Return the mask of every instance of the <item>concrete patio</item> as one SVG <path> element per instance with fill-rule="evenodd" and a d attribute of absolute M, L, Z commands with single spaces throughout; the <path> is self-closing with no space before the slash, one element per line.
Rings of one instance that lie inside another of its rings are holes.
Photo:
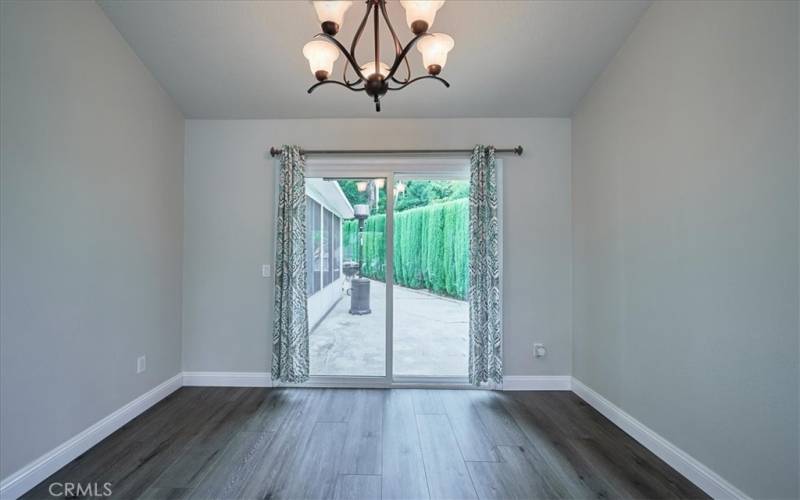
<path fill-rule="evenodd" d="M 434 295 L 424 291 L 394 286 L 394 375 L 467 377 L 469 311 L 467 302 Z M 310 367 L 312 375 L 383 376 L 385 371 L 385 320 L 386 290 L 384 283 L 371 280 L 371 314 L 360 316 L 349 314 L 350 297 L 344 296 L 310 333 Z"/>

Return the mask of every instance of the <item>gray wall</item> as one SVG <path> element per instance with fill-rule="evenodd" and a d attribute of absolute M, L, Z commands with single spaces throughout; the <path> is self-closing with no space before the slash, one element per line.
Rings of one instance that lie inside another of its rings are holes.
<path fill-rule="evenodd" d="M 0 1 L 0 104 L 1 108 L 0 217 L 0 399 L 0 477 L 4 477 L 180 371 L 182 195 L 184 121 L 180 113 L 94 2 L 12 2 Z M 136 356 L 147 354 L 148 371 L 136 376 Z"/>
<path fill-rule="evenodd" d="M 272 315 L 272 280 L 260 277 L 260 265 L 271 260 L 273 241 L 274 165 L 264 154 L 272 144 L 296 143 L 308 148 L 464 148 L 480 142 L 508 145 L 522 144 L 527 150 L 522 158 L 506 158 L 504 178 L 505 221 L 504 265 L 506 270 L 504 290 L 505 360 L 506 375 L 571 374 L 571 272 L 570 121 L 566 119 L 477 119 L 431 120 L 346 120 L 186 121 L 183 347 L 183 368 L 188 371 L 266 371 L 269 367 Z M 544 342 L 551 348 L 548 358 L 534 362 L 532 351 L 535 340 Z"/>
<path fill-rule="evenodd" d="M 583 100 L 573 120 L 574 313 L 574 376 L 729 480 L 750 496 L 774 498 L 798 496 L 798 9 L 795 2 L 662 2 L 653 3 L 616 57 Z"/>

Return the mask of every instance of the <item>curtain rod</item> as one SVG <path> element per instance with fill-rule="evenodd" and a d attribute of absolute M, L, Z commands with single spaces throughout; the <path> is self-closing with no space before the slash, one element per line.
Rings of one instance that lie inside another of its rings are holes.
<path fill-rule="evenodd" d="M 411 149 L 407 150 L 397 149 L 373 150 L 305 150 L 301 149 L 300 152 L 305 155 L 405 155 L 422 155 L 471 154 L 473 149 Z M 521 156 L 523 152 L 523 147 L 519 145 L 513 148 L 496 148 L 495 152 L 499 154 L 512 153 L 517 156 Z M 270 147 L 270 155 L 274 157 L 279 155 L 283 152 L 280 148 Z"/>

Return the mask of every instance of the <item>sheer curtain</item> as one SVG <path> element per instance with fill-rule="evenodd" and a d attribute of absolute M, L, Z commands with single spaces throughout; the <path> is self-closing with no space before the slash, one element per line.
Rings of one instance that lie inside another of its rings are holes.
<path fill-rule="evenodd" d="M 470 234 L 469 293 L 470 322 L 469 327 L 470 342 L 469 357 L 469 382 L 476 385 L 491 381 L 500 384 L 503 376 L 502 357 L 502 332 L 500 274 L 500 253 L 498 207 L 497 165 L 494 146 L 477 145 L 472 152 L 470 172 L 469 224 Z"/>
<path fill-rule="evenodd" d="M 271 373 L 273 381 L 296 383 L 305 382 L 309 376 L 309 334 L 307 310 L 306 269 L 306 226 L 305 161 L 297 146 L 283 146 L 280 164 L 276 233 L 275 281 L 272 366 Z"/>

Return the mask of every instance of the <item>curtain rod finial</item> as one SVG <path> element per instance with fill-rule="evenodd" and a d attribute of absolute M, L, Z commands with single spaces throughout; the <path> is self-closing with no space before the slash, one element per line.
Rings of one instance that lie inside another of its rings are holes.
<path fill-rule="evenodd" d="M 513 149 L 514 154 L 518 156 L 521 156 L 523 152 L 523 147 L 520 145 L 519 145 L 514 148 Z"/>
<path fill-rule="evenodd" d="M 281 150 L 275 147 L 271 147 L 270 150 L 270 155 L 273 157 L 275 157 L 281 154 Z"/>

